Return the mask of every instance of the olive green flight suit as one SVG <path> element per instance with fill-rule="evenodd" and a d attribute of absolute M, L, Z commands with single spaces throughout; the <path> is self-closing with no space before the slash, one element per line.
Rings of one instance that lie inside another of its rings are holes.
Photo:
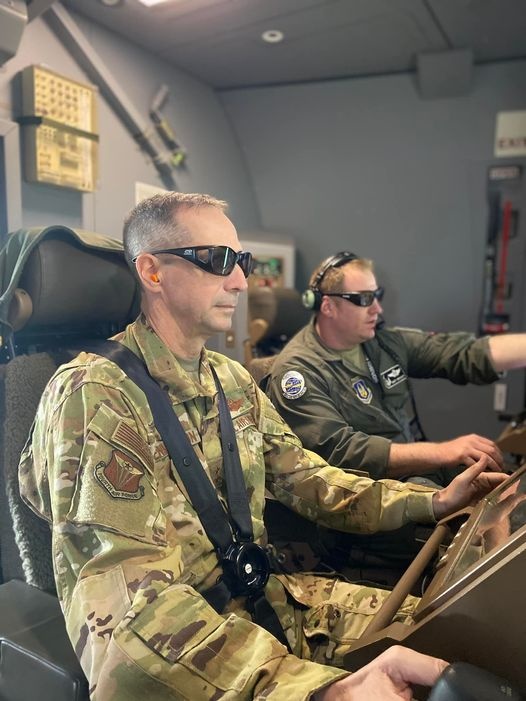
<path fill-rule="evenodd" d="M 387 328 L 377 331 L 376 338 L 366 344 L 369 361 L 361 344 L 348 351 L 333 351 L 323 344 L 316 333 L 313 320 L 293 337 L 277 357 L 265 387 L 266 392 L 281 415 L 307 448 L 314 450 L 331 464 L 350 469 L 365 470 L 376 480 L 386 476 L 391 442 L 408 443 L 414 440 L 410 427 L 412 416 L 408 378 L 446 378 L 457 384 L 485 384 L 499 379 L 489 357 L 487 337 L 478 339 L 467 333 L 428 333 L 414 329 Z"/>
<path fill-rule="evenodd" d="M 70 637 L 90 684 L 91 698 L 97 701 L 127 701 L 138 699 L 236 700 L 301 701 L 343 674 L 338 668 L 351 642 L 360 636 L 387 592 L 310 574 L 272 575 L 265 590 L 280 619 L 294 654 L 290 654 L 271 634 L 251 621 L 243 597 L 233 599 L 220 615 L 201 596 L 220 576 L 218 559 L 159 436 L 143 393 L 119 368 L 104 358 L 83 353 L 58 370 L 46 388 L 20 466 L 21 493 L 30 506 L 51 524 L 53 535 L 53 558 L 57 587 Z M 387 480 L 375 482 L 365 477 L 348 476 L 305 449 L 241 365 L 217 353 L 202 350 L 199 383 L 190 377 L 142 317 L 117 338 L 145 361 L 151 374 L 165 390 L 205 470 L 222 499 L 226 499 L 218 425 L 216 391 L 210 369 L 213 365 L 224 389 L 234 425 L 250 505 L 255 541 L 266 544 L 263 514 L 266 487 L 279 500 L 305 517 L 339 529 L 363 533 L 394 529 L 410 521 L 433 523 L 432 489 Z M 397 619 L 408 622 L 417 599 L 407 597 Z"/>

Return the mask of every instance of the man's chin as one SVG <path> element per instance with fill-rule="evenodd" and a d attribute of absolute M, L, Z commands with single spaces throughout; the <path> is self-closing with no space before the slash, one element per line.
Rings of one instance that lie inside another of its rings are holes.
<path fill-rule="evenodd" d="M 226 332 L 232 329 L 233 323 L 233 312 L 230 313 L 218 315 L 213 321 L 211 325 L 213 328 L 213 332 L 216 333 Z"/>
<path fill-rule="evenodd" d="M 373 328 L 366 332 L 362 335 L 362 342 L 368 341 L 373 339 L 375 337 L 376 333 L 376 327 L 373 327 Z"/>

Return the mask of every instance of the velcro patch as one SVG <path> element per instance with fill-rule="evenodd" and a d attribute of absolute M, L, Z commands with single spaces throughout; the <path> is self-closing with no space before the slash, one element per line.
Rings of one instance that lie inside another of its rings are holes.
<path fill-rule="evenodd" d="M 281 380 L 281 387 L 283 395 L 286 399 L 297 399 L 304 395 L 307 390 L 305 380 L 302 374 L 296 371 L 288 371 L 283 376 Z"/>
<path fill-rule="evenodd" d="M 381 375 L 383 383 L 386 389 L 390 389 L 395 386 L 407 379 L 407 377 L 401 366 L 397 364 L 382 372 Z"/>
<path fill-rule="evenodd" d="M 372 399 L 372 392 L 363 379 L 360 379 L 353 381 L 351 385 L 353 390 L 360 401 L 365 404 L 369 404 Z"/>
<path fill-rule="evenodd" d="M 95 466 L 95 475 L 97 479 L 113 498 L 119 499 L 134 500 L 141 499 L 144 495 L 144 487 L 140 485 L 140 481 L 144 474 L 144 469 L 139 462 L 136 462 L 123 452 L 118 450 L 114 450 L 108 463 L 101 461 Z"/>

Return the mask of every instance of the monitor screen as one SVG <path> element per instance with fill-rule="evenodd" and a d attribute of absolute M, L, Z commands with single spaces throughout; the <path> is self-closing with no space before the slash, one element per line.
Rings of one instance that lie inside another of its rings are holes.
<path fill-rule="evenodd" d="M 482 499 L 462 526 L 439 563 L 437 571 L 423 598 L 417 612 L 418 619 L 436 599 L 454 586 L 467 573 L 483 560 L 489 559 L 493 553 L 505 546 L 513 535 L 526 524 L 526 463 L 488 495 Z"/>

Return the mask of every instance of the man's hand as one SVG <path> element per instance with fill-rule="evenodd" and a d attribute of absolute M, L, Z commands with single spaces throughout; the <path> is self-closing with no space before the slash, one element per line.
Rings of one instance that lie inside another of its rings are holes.
<path fill-rule="evenodd" d="M 460 465 L 470 466 L 480 459 L 484 454 L 488 459 L 487 469 L 494 471 L 502 471 L 504 464 L 504 459 L 500 450 L 494 442 L 482 436 L 475 434 L 470 434 L 448 441 L 436 444 L 441 465 L 445 467 L 457 467 Z"/>
<path fill-rule="evenodd" d="M 504 459 L 502 453 L 494 442 L 482 436 L 475 434 L 469 434 L 452 440 L 439 443 L 423 441 L 405 444 L 391 443 L 388 462 L 388 477 L 398 479 L 412 475 L 424 475 L 440 468 L 457 468 L 462 465 L 469 467 L 483 457 L 487 459 L 487 469 L 494 471 L 502 471 L 504 464 Z"/>
<path fill-rule="evenodd" d="M 456 477 L 452 481 L 447 487 L 436 492 L 433 496 L 433 507 L 435 516 L 438 520 L 464 507 L 474 504 L 508 478 L 506 474 L 485 471 L 488 465 L 488 458 L 484 455 L 479 460 Z"/>
<path fill-rule="evenodd" d="M 417 684 L 425 686 L 433 686 L 442 672 L 449 664 L 443 660 L 421 654 L 410 649 L 399 646 L 392 646 L 373 661 L 355 673 L 336 682 L 313 695 L 311 701 L 371 701 L 375 699 L 383 701 L 409 701 L 413 698 L 410 684 Z"/>

